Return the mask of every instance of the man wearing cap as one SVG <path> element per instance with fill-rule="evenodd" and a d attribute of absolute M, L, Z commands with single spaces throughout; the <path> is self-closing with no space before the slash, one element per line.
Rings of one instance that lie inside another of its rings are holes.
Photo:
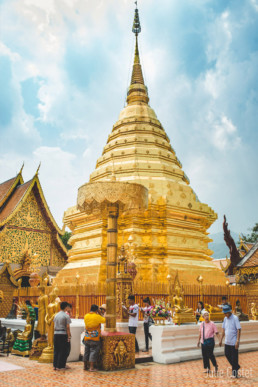
<path fill-rule="evenodd" d="M 223 312 L 225 316 L 222 327 L 222 336 L 219 344 L 221 347 L 224 336 L 225 336 L 225 355 L 227 359 L 232 367 L 232 376 L 230 377 L 237 378 L 238 376 L 238 370 L 240 369 L 240 365 L 238 363 L 238 350 L 240 341 L 241 329 L 240 323 L 238 317 L 232 313 L 232 309 L 230 305 L 224 305 L 223 308 Z"/>

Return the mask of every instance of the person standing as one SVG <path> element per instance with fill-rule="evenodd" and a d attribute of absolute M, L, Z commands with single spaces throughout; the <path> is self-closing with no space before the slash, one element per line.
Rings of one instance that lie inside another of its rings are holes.
<path fill-rule="evenodd" d="M 198 323 L 199 321 L 199 320 L 202 314 L 202 312 L 204 309 L 204 305 L 202 301 L 199 301 L 197 307 L 197 309 L 195 313 L 196 319 Z"/>
<path fill-rule="evenodd" d="M 126 310 L 129 317 L 128 327 L 130 333 L 135 335 L 135 352 L 138 353 L 139 351 L 138 341 L 137 341 L 136 337 L 136 333 L 138 325 L 139 313 L 139 308 L 138 304 L 135 304 L 135 297 L 134 295 L 130 295 L 128 298 L 129 304 L 129 309 L 128 309 L 124 306 L 123 306 L 125 310 Z"/>
<path fill-rule="evenodd" d="M 228 361 L 232 367 L 232 373 L 231 377 L 236 378 L 238 377 L 238 371 L 240 368 L 238 361 L 238 351 L 240 342 L 241 330 L 241 326 L 238 317 L 232 313 L 232 309 L 230 305 L 224 305 L 223 308 L 223 312 L 225 316 L 222 327 L 222 336 L 219 345 L 222 346 L 222 342 L 225 335 L 225 355 Z"/>
<path fill-rule="evenodd" d="M 53 362 L 54 370 L 59 370 L 66 367 L 67 353 L 67 347 L 70 342 L 71 338 L 71 334 L 70 329 L 71 320 L 69 316 L 66 312 L 67 308 L 69 304 L 66 302 L 61 302 L 60 307 L 61 310 L 55 315 L 54 320 L 54 360 Z"/>
<path fill-rule="evenodd" d="M 150 316 L 150 312 L 152 309 L 151 303 L 149 297 L 146 297 L 143 301 L 145 305 L 144 308 L 141 308 L 142 313 L 143 311 L 144 317 L 144 325 L 143 323 L 144 328 L 145 340 L 146 349 L 142 351 L 144 352 L 148 352 L 149 350 L 149 339 L 152 340 L 152 336 L 149 332 L 149 326 L 151 325 L 152 319 Z"/>
<path fill-rule="evenodd" d="M 91 308 L 89 313 L 85 315 L 84 319 L 85 325 L 85 330 L 84 343 L 85 347 L 84 360 L 84 370 L 87 370 L 87 362 L 90 361 L 90 367 L 89 371 L 96 371 L 96 367 L 95 369 L 93 364 L 97 362 L 101 346 L 100 338 L 101 330 L 101 323 L 105 323 L 106 319 L 102 316 L 98 306 L 94 304 L 90 306 Z"/>
<path fill-rule="evenodd" d="M 226 296 L 222 296 L 222 301 L 221 305 L 218 305 L 219 308 L 223 309 L 223 306 L 229 305 L 231 304 L 227 301 L 227 297 Z"/>
<path fill-rule="evenodd" d="M 65 313 L 70 317 L 71 320 L 72 312 L 72 304 L 68 303 Z M 69 341 L 71 340 L 67 341 L 67 345 L 66 347 L 67 351 L 66 356 L 66 362 L 70 354 L 71 348 L 71 341 Z M 70 367 L 66 365 L 65 369 L 69 369 Z"/>
<path fill-rule="evenodd" d="M 219 338 L 219 333 L 216 326 L 214 322 L 210 321 L 209 317 L 209 313 L 205 310 L 202 311 L 202 316 L 204 319 L 200 326 L 198 342 L 197 343 L 198 348 L 201 340 L 201 345 L 203 361 L 204 370 L 205 374 L 210 372 L 210 360 L 215 368 L 215 372 L 219 371 L 218 370 L 218 365 L 215 357 L 213 353 L 215 345 L 215 341 L 214 339 L 215 333 Z"/>

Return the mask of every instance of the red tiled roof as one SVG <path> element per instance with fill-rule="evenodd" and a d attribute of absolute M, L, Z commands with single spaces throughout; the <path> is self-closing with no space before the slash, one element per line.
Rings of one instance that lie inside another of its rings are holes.
<path fill-rule="evenodd" d="M 258 266 L 258 248 L 251 256 L 243 265 L 242 267 L 251 267 Z"/>
<path fill-rule="evenodd" d="M 5 197 L 8 193 L 14 183 L 16 179 L 16 177 L 13 178 L 4 182 L 0 184 L 0 203 L 2 202 Z"/>
<path fill-rule="evenodd" d="M 29 187 L 31 183 L 31 181 L 29 181 L 17 187 L 15 191 L 9 200 L 6 205 L 3 209 L 0 214 L 0 223 L 5 219 L 11 215 L 11 214 L 17 206 Z"/>

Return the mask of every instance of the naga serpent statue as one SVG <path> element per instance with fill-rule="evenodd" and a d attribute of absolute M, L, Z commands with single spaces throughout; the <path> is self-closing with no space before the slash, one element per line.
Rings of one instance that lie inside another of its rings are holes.
<path fill-rule="evenodd" d="M 241 259 L 239 252 L 236 246 L 235 242 L 230 233 L 230 231 L 228 228 L 228 224 L 226 220 L 226 216 L 224 215 L 223 229 L 224 231 L 224 239 L 229 249 L 230 255 L 230 263 L 225 270 L 225 272 L 229 275 L 233 275 L 233 271 L 234 269 L 240 261 Z"/>

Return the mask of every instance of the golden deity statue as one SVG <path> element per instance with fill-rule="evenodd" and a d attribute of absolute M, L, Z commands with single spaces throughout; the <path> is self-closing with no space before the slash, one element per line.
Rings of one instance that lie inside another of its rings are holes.
<path fill-rule="evenodd" d="M 45 293 L 46 289 L 44 285 L 44 284 L 47 285 L 48 279 L 49 278 L 45 278 L 41 285 L 42 286 L 39 286 L 40 295 L 38 299 L 38 322 L 36 330 L 40 333 L 40 337 L 35 340 L 34 340 L 31 351 L 29 356 L 30 360 L 37 360 L 39 359 L 41 355 L 43 350 L 48 346 L 48 342 L 46 336 L 47 330 L 46 317 L 48 305 L 48 297 Z"/>
<path fill-rule="evenodd" d="M 26 325 L 23 332 L 19 333 L 16 339 L 12 349 L 12 353 L 24 356 L 28 356 L 31 348 L 32 342 L 33 331 L 33 327 L 30 316 L 28 313 L 26 321 Z"/>
<path fill-rule="evenodd" d="M 22 340 L 28 340 L 29 336 L 30 337 L 32 329 L 32 326 L 29 319 L 27 318 L 26 322 L 28 323 L 26 325 L 24 331 L 18 334 L 17 339 Z"/>
<path fill-rule="evenodd" d="M 251 305 L 251 310 L 252 320 L 256 320 L 254 321 L 258 320 L 258 309 L 256 307 L 256 303 L 253 302 Z"/>
<path fill-rule="evenodd" d="M 221 308 L 212 306 L 213 305 L 205 304 L 204 303 L 204 307 L 207 312 L 208 310 L 208 312 L 210 316 L 210 320 L 215 321 L 223 321 L 225 317 L 225 316 Z M 204 320 L 202 316 L 201 316 L 199 320 L 199 322 L 205 321 Z"/>
<path fill-rule="evenodd" d="M 51 292 L 49 296 L 50 301 L 47 307 L 47 312 L 45 317 L 46 327 L 47 325 L 48 342 L 48 346 L 43 350 L 42 354 L 39 359 L 39 362 L 46 363 L 50 363 L 53 361 L 54 339 L 54 318 L 56 314 L 59 310 L 59 301 L 58 303 L 56 302 L 57 294 L 55 293 L 55 289 Z"/>
<path fill-rule="evenodd" d="M 239 321 L 249 321 L 249 319 L 248 315 L 242 312 L 242 308 L 241 307 L 240 302 L 238 299 L 236 302 L 235 313 L 235 315 L 238 317 Z"/>
<path fill-rule="evenodd" d="M 126 347 L 123 341 L 121 340 L 120 340 L 116 347 L 115 351 L 114 352 L 115 362 L 116 360 L 117 365 L 120 365 L 125 363 L 127 356 L 127 352 Z"/>
<path fill-rule="evenodd" d="M 56 302 L 56 293 L 52 292 L 50 295 L 50 302 L 48 306 L 47 307 L 47 312 L 45 317 L 45 321 L 47 325 L 48 341 L 48 346 L 53 348 L 54 330 L 54 318 L 56 314 L 58 311 L 58 306 Z"/>
<path fill-rule="evenodd" d="M 173 321 L 174 323 L 179 325 L 183 323 L 187 323 L 194 322 L 196 323 L 196 318 L 195 320 L 194 312 L 192 308 L 188 308 L 185 304 L 184 297 L 184 293 L 179 280 L 178 275 L 178 271 L 176 274 L 174 285 L 174 290 L 175 294 L 172 299 L 172 308 L 174 311 L 173 317 Z"/>
<path fill-rule="evenodd" d="M 178 286 L 175 288 L 176 294 L 173 298 L 173 303 L 174 309 L 176 313 L 189 313 L 193 315 L 193 309 L 185 306 L 183 295 L 184 295 L 183 291 L 181 290 L 179 286 Z"/>
<path fill-rule="evenodd" d="M 48 297 L 45 293 L 45 289 L 44 285 L 39 287 L 40 295 L 38 299 L 38 319 L 37 330 L 40 334 L 41 336 L 45 336 L 46 334 L 47 327 L 46 326 L 46 321 L 45 319 L 47 311 L 48 303 Z"/>

